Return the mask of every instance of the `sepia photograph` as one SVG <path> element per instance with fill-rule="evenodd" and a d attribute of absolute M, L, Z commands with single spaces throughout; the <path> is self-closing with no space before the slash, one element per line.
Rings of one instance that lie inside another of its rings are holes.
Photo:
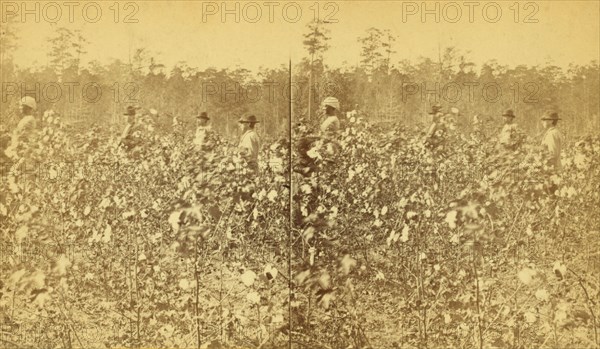
<path fill-rule="evenodd" d="M 377 0 L 311 1 L 161 0 L 1 1 L 0 12 L 0 349 L 110 349 L 114 348 L 243 349 L 600 349 L 600 0 L 506 1 Z"/>

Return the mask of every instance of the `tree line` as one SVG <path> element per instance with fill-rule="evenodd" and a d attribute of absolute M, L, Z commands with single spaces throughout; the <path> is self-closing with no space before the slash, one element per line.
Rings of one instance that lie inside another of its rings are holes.
<path fill-rule="evenodd" d="M 397 45 L 392 31 L 370 28 L 357 40 L 361 45 L 360 64 L 333 66 L 327 64 L 327 55 L 331 54 L 329 24 L 322 22 L 308 23 L 303 43 L 307 54 L 300 62 L 292 62 L 293 84 L 289 83 L 287 61 L 276 67 L 261 68 L 256 73 L 240 67 L 224 69 L 210 68 L 201 70 L 186 62 L 180 62 L 170 69 L 160 62 L 149 48 L 136 48 L 130 57 L 103 64 L 95 60 L 83 65 L 81 58 L 90 44 L 79 31 L 58 27 L 48 40 L 50 46 L 47 62 L 34 68 L 21 67 L 11 56 L 18 45 L 18 36 L 13 26 L 8 25 L 2 37 L 2 66 L 3 97 L 1 102 L 4 124 L 9 126 L 17 122 L 17 100 L 24 94 L 33 95 L 39 103 L 39 110 L 53 109 L 60 112 L 67 124 L 84 127 L 101 123 L 110 127 L 123 123 L 122 110 L 128 105 L 135 104 L 160 111 L 162 125 L 168 128 L 174 115 L 185 123 L 192 124 L 196 113 L 208 111 L 214 127 L 228 137 L 234 135 L 236 118 L 250 113 L 262 120 L 260 132 L 269 137 L 282 137 L 287 134 L 289 101 L 293 102 L 294 120 L 302 119 L 317 122 L 319 104 L 326 96 L 333 95 L 340 100 L 343 112 L 358 108 L 363 115 L 373 121 L 390 121 L 414 124 L 426 121 L 423 117 L 431 104 L 440 102 L 445 108 L 456 107 L 462 112 L 459 124 L 468 125 L 475 114 L 494 123 L 504 109 L 513 109 L 518 117 L 517 121 L 531 134 L 540 132 L 538 118 L 545 109 L 555 109 L 561 114 L 567 134 L 579 135 L 591 132 L 600 126 L 598 112 L 599 69 L 597 60 L 585 65 L 571 65 L 565 69 L 554 65 L 509 67 L 492 59 L 479 67 L 469 59 L 468 54 L 455 47 L 440 49 L 438 60 L 423 57 L 415 61 L 392 61 L 392 55 L 407 48 Z"/>

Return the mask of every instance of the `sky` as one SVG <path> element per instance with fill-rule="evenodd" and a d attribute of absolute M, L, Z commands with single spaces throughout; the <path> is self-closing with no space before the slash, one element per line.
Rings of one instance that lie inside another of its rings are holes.
<path fill-rule="evenodd" d="M 241 67 L 256 71 L 260 66 L 274 68 L 287 63 L 289 58 L 295 63 L 307 54 L 302 42 L 307 23 L 316 17 L 330 21 L 330 47 L 324 57 L 325 63 L 333 67 L 358 64 L 360 60 L 360 45 L 356 38 L 363 36 L 367 28 L 389 29 L 396 38 L 392 63 L 407 59 L 413 61 L 422 56 L 437 59 L 439 47 L 455 46 L 476 64 L 495 59 L 501 64 L 515 66 L 520 64 L 541 65 L 548 63 L 564 67 L 570 64 L 586 64 L 600 57 L 600 12 L 599 1 L 538 1 L 534 2 L 496 1 L 473 1 L 472 7 L 464 2 L 430 1 L 297 1 L 293 2 L 265 1 L 249 2 L 227 1 L 145 1 L 129 2 L 99 1 L 78 2 L 73 8 L 60 1 L 54 3 L 31 1 L 24 4 L 32 13 L 23 17 L 22 1 L 2 1 L 2 25 L 13 15 L 14 28 L 19 38 L 19 46 L 12 56 L 20 67 L 34 67 L 47 63 L 48 39 L 59 26 L 80 30 L 90 43 L 83 58 L 84 63 L 95 59 L 105 64 L 112 59 L 128 60 L 135 48 L 144 47 L 169 68 L 181 61 L 199 69 Z"/>

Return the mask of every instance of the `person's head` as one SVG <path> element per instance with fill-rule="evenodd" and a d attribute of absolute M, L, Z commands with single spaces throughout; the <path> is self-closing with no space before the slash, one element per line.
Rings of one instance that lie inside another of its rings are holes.
<path fill-rule="evenodd" d="M 515 116 L 516 117 L 513 111 L 514 110 L 507 109 L 502 115 L 504 120 L 504 124 L 512 124 L 514 120 Z"/>
<path fill-rule="evenodd" d="M 128 106 L 124 114 L 126 116 L 128 124 L 132 124 L 135 122 L 137 111 L 138 108 L 134 106 Z"/>
<path fill-rule="evenodd" d="M 29 96 L 26 96 L 21 99 L 20 104 L 20 110 L 22 114 L 24 116 L 33 114 L 37 107 L 37 106 L 36 102 L 34 98 Z"/>
<path fill-rule="evenodd" d="M 327 97 L 321 104 L 326 116 L 336 115 L 336 113 L 340 108 L 340 104 L 337 98 L 333 97 Z"/>
<path fill-rule="evenodd" d="M 244 132 L 251 129 L 254 129 L 255 125 L 259 122 L 256 117 L 255 115 L 250 115 L 248 116 L 243 116 L 238 122 L 240 126 L 239 126 L 241 131 Z"/>
<path fill-rule="evenodd" d="M 206 112 L 203 112 L 196 116 L 197 124 L 200 126 L 207 126 L 210 119 L 209 118 Z"/>
<path fill-rule="evenodd" d="M 441 105 L 437 104 L 431 106 L 431 110 L 429 112 L 430 116 L 431 114 L 434 121 L 438 120 L 443 116 L 442 109 Z"/>
<path fill-rule="evenodd" d="M 555 127 L 560 119 L 557 112 L 551 111 L 546 111 L 542 117 L 541 120 L 542 120 L 542 124 L 545 129 L 547 129 L 551 127 Z"/>
<path fill-rule="evenodd" d="M 324 109 L 326 115 L 335 115 L 336 109 L 333 107 L 329 105 L 325 105 L 323 109 Z"/>

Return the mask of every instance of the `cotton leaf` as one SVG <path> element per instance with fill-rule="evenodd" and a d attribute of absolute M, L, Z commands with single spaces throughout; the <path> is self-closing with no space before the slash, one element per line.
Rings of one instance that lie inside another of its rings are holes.
<path fill-rule="evenodd" d="M 122 218 L 125 219 L 132 217 L 135 215 L 135 211 L 128 211 L 123 213 L 122 214 Z"/>
<path fill-rule="evenodd" d="M 190 286 L 190 282 L 186 279 L 181 279 L 179 282 L 179 287 L 184 290 L 188 290 Z"/>
<path fill-rule="evenodd" d="M 520 281 L 527 285 L 530 284 L 536 274 L 536 271 L 530 268 L 524 268 L 518 273 L 518 277 Z"/>
<path fill-rule="evenodd" d="M 531 312 L 526 312 L 524 315 L 525 320 L 530 324 L 535 322 L 537 318 L 536 314 L 535 314 Z"/>
<path fill-rule="evenodd" d="M 351 268 L 356 266 L 356 261 L 347 254 L 342 258 L 342 259 L 340 263 L 341 264 L 341 268 L 340 268 L 344 274 L 348 274 L 350 272 Z"/>
<path fill-rule="evenodd" d="M 175 211 L 170 214 L 168 221 L 173 229 L 176 233 L 179 229 L 179 221 L 181 213 L 181 211 Z"/>
<path fill-rule="evenodd" d="M 310 274 L 310 270 L 306 270 L 304 271 L 299 273 L 295 276 L 294 281 L 295 281 L 297 285 L 301 285 L 306 279 Z"/>
<path fill-rule="evenodd" d="M 328 272 L 323 272 L 319 278 L 318 281 L 319 284 L 322 289 L 326 289 L 330 288 L 331 278 Z"/>
<path fill-rule="evenodd" d="M 260 296 L 257 292 L 253 291 L 251 292 L 250 292 L 246 295 L 246 299 L 251 302 L 249 303 L 255 304 L 259 304 L 260 302 Z"/>
<path fill-rule="evenodd" d="M 28 234 L 29 230 L 28 226 L 24 225 L 25 226 L 21 226 L 15 233 L 15 237 L 18 243 L 20 243 Z"/>
<path fill-rule="evenodd" d="M 303 184 L 300 188 L 301 191 L 306 194 L 311 194 L 312 192 L 312 188 L 311 186 L 307 184 Z"/>
<path fill-rule="evenodd" d="M 103 235 L 101 241 L 105 243 L 109 242 L 111 239 L 112 233 L 112 229 L 110 225 L 107 225 L 103 233 Z"/>
<path fill-rule="evenodd" d="M 306 242 L 310 242 L 309 241 L 314 235 L 315 231 L 316 231 L 314 227 L 310 226 L 303 232 L 303 236 Z"/>
<path fill-rule="evenodd" d="M 110 199 L 108 198 L 104 198 L 101 202 L 99 206 L 101 207 L 99 208 L 106 208 L 106 207 L 110 206 Z"/>
<path fill-rule="evenodd" d="M 270 265 L 271 264 L 269 264 L 265 266 L 264 273 L 267 278 L 267 279 L 272 280 L 276 278 L 278 274 L 278 270 Z"/>
<path fill-rule="evenodd" d="M 449 212 L 448 212 L 444 221 L 448 223 L 450 228 L 452 229 L 456 228 L 456 225 L 457 211 L 453 210 Z"/>
<path fill-rule="evenodd" d="M 567 272 L 567 268 L 562 262 L 558 261 L 556 261 L 553 266 L 553 270 L 556 276 L 561 280 L 565 277 Z"/>
<path fill-rule="evenodd" d="M 327 292 L 318 300 L 321 305 L 326 309 L 328 309 L 330 305 L 330 302 L 335 299 L 333 292 Z"/>
<path fill-rule="evenodd" d="M 277 191 L 275 190 L 271 190 L 267 195 L 268 200 L 272 202 L 276 201 L 274 200 L 277 196 Z"/>
<path fill-rule="evenodd" d="M 398 240 L 398 238 L 399 234 L 395 231 L 393 229 L 390 233 L 390 234 L 386 240 L 388 246 L 392 246 L 390 245 Z"/>
<path fill-rule="evenodd" d="M 267 194 L 265 189 L 263 188 L 259 193 L 258 191 L 258 195 L 257 199 L 260 201 L 262 201 L 266 195 Z"/>
<path fill-rule="evenodd" d="M 381 214 L 382 216 L 386 215 L 388 211 L 388 207 L 386 206 L 384 206 L 381 210 Z"/>
<path fill-rule="evenodd" d="M 409 229 L 408 225 L 404 225 L 400 239 L 401 242 L 407 242 L 409 238 L 408 233 L 409 233 Z"/>
<path fill-rule="evenodd" d="M 87 216 L 91 211 L 91 207 L 90 206 L 86 206 L 83 213 L 85 215 L 83 216 Z"/>
<path fill-rule="evenodd" d="M 313 159 L 321 157 L 320 156 L 320 155 L 315 148 L 313 148 L 306 152 L 306 153 L 309 157 Z"/>
<path fill-rule="evenodd" d="M 249 287 L 253 285 L 255 281 L 256 275 L 252 270 L 246 270 L 240 277 L 240 279 L 245 286 Z"/>
<path fill-rule="evenodd" d="M 549 292 L 544 289 L 540 289 L 536 291 L 535 296 L 538 300 L 543 301 L 548 301 L 549 299 Z"/>
<path fill-rule="evenodd" d="M 444 314 L 444 320 L 445 324 L 447 324 L 451 323 L 452 319 L 450 315 L 448 314 Z"/>
<path fill-rule="evenodd" d="M 282 314 L 280 313 L 279 313 L 275 315 L 271 318 L 271 323 L 275 324 L 282 323 L 284 322 L 284 318 Z"/>
<path fill-rule="evenodd" d="M 58 259 L 56 263 L 56 267 L 55 267 L 54 271 L 56 271 L 59 276 L 62 276 L 66 274 L 66 271 L 69 266 L 71 266 L 71 263 L 67 256 L 63 254 Z"/>
<path fill-rule="evenodd" d="M 458 244 L 460 242 L 460 238 L 458 234 L 453 234 L 450 239 L 450 242 L 454 244 Z"/>

